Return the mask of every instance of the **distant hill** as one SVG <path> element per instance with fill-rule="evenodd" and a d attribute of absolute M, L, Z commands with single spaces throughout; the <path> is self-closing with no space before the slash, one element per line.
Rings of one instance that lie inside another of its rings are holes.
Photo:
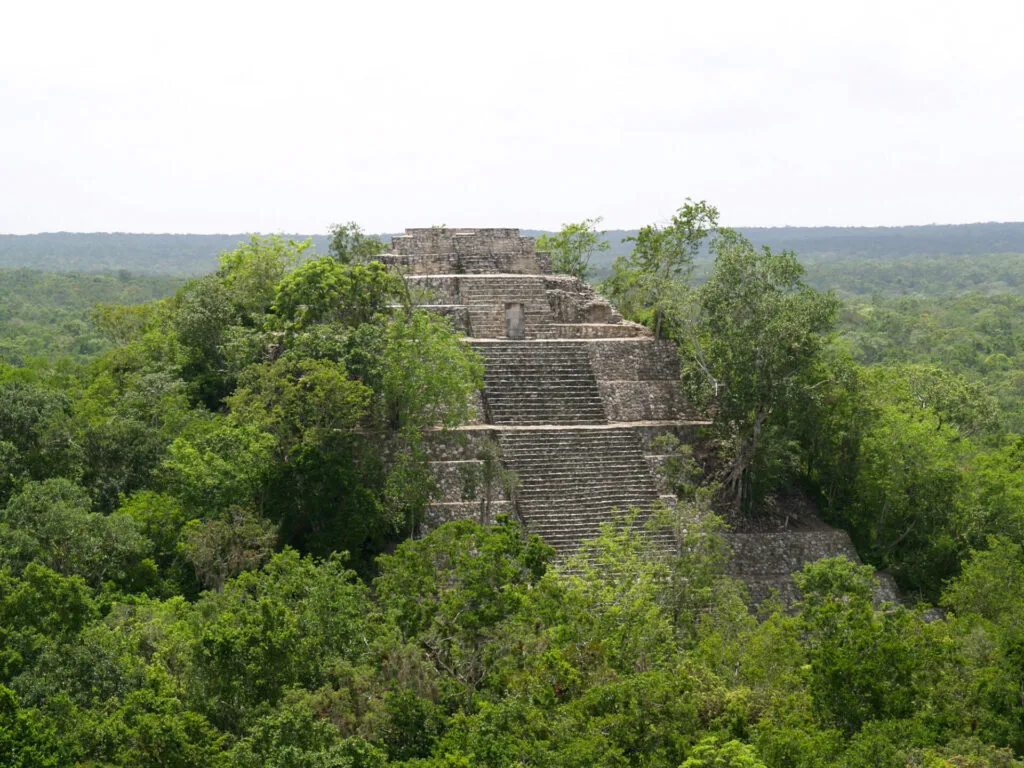
<path fill-rule="evenodd" d="M 207 272 L 215 268 L 217 255 L 236 246 L 246 235 L 226 235 L 101 233 L 44 233 L 33 235 L 0 235 L 0 267 L 26 267 L 59 272 L 76 271 L 100 272 L 123 270 L 141 274 L 189 275 Z M 796 251 L 806 264 L 849 260 L 885 260 L 948 255 L 967 256 L 990 254 L 1024 253 L 1024 222 L 898 227 L 805 227 L 739 228 L 755 244 Z M 610 230 L 606 235 L 613 248 L 595 260 L 594 266 L 600 269 L 608 266 L 618 254 L 627 252 L 630 246 L 621 242 L 624 237 L 636 234 L 636 230 Z M 314 250 L 323 253 L 327 250 L 327 236 L 312 235 Z M 538 235 L 542 230 L 523 229 L 523 234 Z M 307 235 L 291 235 L 304 240 Z"/>
<path fill-rule="evenodd" d="M 207 273 L 216 267 L 218 254 L 234 249 L 239 243 L 248 239 L 248 234 L 218 234 L 210 235 L 188 234 L 86 233 L 58 232 L 29 235 L 0 235 L 0 267 L 26 267 L 55 272 L 110 272 L 125 270 L 138 274 L 190 275 Z M 319 252 L 327 252 L 327 236 L 312 236 L 313 246 Z M 307 235 L 288 235 L 300 240 L 306 239 Z"/>
<path fill-rule="evenodd" d="M 774 250 L 794 250 L 804 263 L 811 263 L 851 259 L 888 259 L 924 256 L 957 255 L 965 256 L 1001 253 L 1024 253 L 1024 222 L 986 223 L 962 225 L 935 225 L 896 227 L 778 227 L 766 228 L 738 227 L 738 231 L 759 246 L 767 245 Z M 610 250 L 595 257 L 594 266 L 598 268 L 609 266 L 616 256 L 629 251 L 631 244 L 621 242 L 623 238 L 636 235 L 638 230 L 608 230 L 605 236 L 612 246 Z M 538 235 L 542 230 L 523 230 L 524 234 Z"/>

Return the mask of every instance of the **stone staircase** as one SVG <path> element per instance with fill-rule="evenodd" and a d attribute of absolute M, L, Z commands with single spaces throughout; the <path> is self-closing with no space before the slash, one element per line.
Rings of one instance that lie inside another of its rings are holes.
<path fill-rule="evenodd" d="M 501 339 L 506 337 L 505 316 L 505 305 L 509 302 L 523 303 L 527 338 L 549 337 L 555 332 L 551 328 L 551 311 L 545 291 L 543 278 L 538 276 L 511 275 L 461 276 L 458 281 L 460 303 L 468 308 L 473 338 Z"/>
<path fill-rule="evenodd" d="M 517 500 L 517 507 L 528 527 L 565 556 L 579 548 L 581 541 L 599 536 L 601 524 L 613 520 L 613 510 L 618 509 L 624 514 L 631 505 L 640 508 L 639 519 L 633 524 L 643 525 L 659 495 L 635 431 L 630 428 L 604 426 L 503 430 L 498 434 L 504 461 L 517 473 L 521 484 Z"/>
<path fill-rule="evenodd" d="M 460 253 L 457 255 L 456 268 L 456 274 L 481 274 L 494 273 L 497 268 L 495 263 L 497 259 L 499 264 L 508 261 L 508 257 L 502 260 L 501 255 L 496 254 L 476 253 Z"/>
<path fill-rule="evenodd" d="M 571 341 L 507 341 L 503 342 L 474 342 L 474 347 L 484 355 L 486 363 L 483 399 L 490 423 L 497 425 L 529 425 L 598 424 L 606 422 L 603 402 L 585 344 Z"/>

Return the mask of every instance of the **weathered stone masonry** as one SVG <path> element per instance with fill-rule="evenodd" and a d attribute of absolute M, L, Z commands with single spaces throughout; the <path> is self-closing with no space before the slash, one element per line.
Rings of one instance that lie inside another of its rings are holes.
<path fill-rule="evenodd" d="M 677 354 L 671 342 L 655 340 L 647 328 L 624 320 L 617 310 L 580 279 L 551 274 L 549 254 L 535 251 L 533 238 L 521 237 L 517 229 L 410 229 L 393 240 L 384 262 L 403 271 L 415 289 L 422 289 L 424 303 L 449 316 L 486 360 L 485 382 L 475 423 L 460 430 L 456 441 L 439 434 L 433 446 L 433 465 L 444 496 L 428 513 L 428 527 L 452 519 L 481 517 L 483 489 L 465 480 L 481 467 L 477 449 L 486 438 L 500 445 L 502 461 L 520 477 L 515 509 L 528 526 L 566 555 L 576 549 L 582 540 L 598 535 L 600 524 L 612 519 L 613 510 L 636 506 L 644 518 L 658 499 L 675 501 L 660 489 L 655 471 L 660 458 L 651 446 L 655 436 L 669 432 L 691 445 L 704 421 L 681 397 Z M 756 601 L 775 588 L 788 598 L 794 590 L 790 573 L 809 561 L 830 554 L 857 556 L 845 532 L 732 535 L 735 573 L 747 582 Z M 510 500 L 495 488 L 489 514 L 512 511 Z"/>

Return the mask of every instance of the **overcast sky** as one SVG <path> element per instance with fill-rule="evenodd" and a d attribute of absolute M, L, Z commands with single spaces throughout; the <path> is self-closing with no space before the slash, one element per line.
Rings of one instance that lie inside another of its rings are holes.
<path fill-rule="evenodd" d="M 628 228 L 666 219 L 688 196 L 715 203 L 730 225 L 885 225 L 1024 220 L 1024 2 L 973 0 L 804 2 L 768 1 L 466 2 L 199 2 L 60 2 L 0 0 L 0 232 L 81 231 L 196 232 L 323 232 L 331 222 L 355 220 L 372 232 L 433 225 L 557 228 L 560 223 L 603 214 L 607 228 Z"/>

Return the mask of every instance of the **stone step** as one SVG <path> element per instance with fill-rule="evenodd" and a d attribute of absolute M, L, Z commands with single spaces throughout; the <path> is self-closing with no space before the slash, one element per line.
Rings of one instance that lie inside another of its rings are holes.
<path fill-rule="evenodd" d="M 586 423 L 605 423 L 603 404 L 597 398 L 569 397 L 561 397 L 554 401 L 535 399 L 534 400 L 489 398 L 485 392 L 484 399 L 493 417 L 506 416 L 509 424 L 514 426 L 517 414 L 524 417 L 547 414 L 582 418 Z"/>
<path fill-rule="evenodd" d="M 605 422 L 602 402 L 596 398 L 563 396 L 554 401 L 537 398 L 526 399 L 522 398 L 489 398 L 485 392 L 484 398 L 493 416 L 499 412 L 513 418 L 518 415 L 525 417 L 547 414 L 563 414 L 567 417 L 581 416 L 593 417 L 597 417 L 596 424 Z"/>
<path fill-rule="evenodd" d="M 565 472 L 550 472 L 541 467 L 532 468 L 517 461 L 517 466 L 524 470 L 529 470 L 531 475 L 535 478 L 538 486 L 555 483 L 566 485 L 598 485 L 603 488 L 613 488 L 622 484 L 629 486 L 636 484 L 646 484 L 646 478 L 631 471 L 615 471 L 615 466 L 610 464 L 602 465 L 601 469 L 597 471 Z M 528 485 L 524 482 L 524 487 L 533 487 Z"/>
<path fill-rule="evenodd" d="M 578 465 L 571 463 L 567 463 L 558 455 L 533 455 L 523 456 L 512 451 L 505 454 L 510 458 L 514 458 L 520 464 L 551 476 L 558 476 L 563 474 L 572 475 L 585 470 L 586 467 L 592 467 L 594 471 L 603 471 L 608 468 L 618 466 L 625 462 L 631 462 L 635 460 L 635 455 L 631 452 L 618 455 L 611 455 L 603 454 L 590 460 L 584 465 Z"/>
<path fill-rule="evenodd" d="M 492 375 L 513 374 L 523 371 L 552 370 L 563 373 L 581 375 L 586 373 L 589 369 L 589 358 L 581 359 L 575 356 L 558 354 L 547 357 L 539 356 L 531 356 L 520 358 L 485 359 L 485 364 Z"/>
<path fill-rule="evenodd" d="M 485 370 L 485 384 L 492 387 L 542 385 L 553 386 L 576 386 L 597 381 L 589 369 L 582 370 L 578 367 L 533 366 L 533 367 L 519 366 L 509 370 Z"/>
<path fill-rule="evenodd" d="M 610 522 L 617 517 L 624 517 L 632 510 L 638 510 L 641 517 L 645 518 L 651 514 L 656 504 L 650 500 L 627 503 L 628 500 L 587 502 L 583 501 L 546 499 L 538 500 L 516 496 L 521 507 L 524 500 L 530 502 L 530 509 L 536 513 L 543 512 L 543 516 L 535 518 L 539 524 L 574 525 L 583 522 Z"/>
<path fill-rule="evenodd" d="M 548 532 L 539 533 L 543 539 L 556 548 L 561 559 L 578 551 L 584 541 L 597 539 L 601 534 L 600 526 L 590 530 L 575 532 L 561 536 Z M 656 546 L 668 548 L 673 547 L 676 542 L 671 536 L 667 537 L 642 531 L 648 537 L 653 541 Z"/>
<path fill-rule="evenodd" d="M 515 462 L 524 478 L 521 486 L 529 493 L 534 489 L 558 486 L 565 490 L 580 489 L 592 487 L 599 489 L 601 493 L 613 491 L 617 487 L 623 488 L 623 493 L 638 488 L 648 488 L 648 479 L 635 473 L 618 472 L 611 476 L 607 473 L 572 476 L 553 476 L 546 473 L 542 470 L 535 472 Z"/>
<path fill-rule="evenodd" d="M 517 359 L 571 354 L 588 355 L 588 349 L 587 342 L 583 341 L 564 342 L 555 340 L 539 343 L 532 343 L 528 340 L 498 340 L 482 344 L 472 344 L 489 359 Z"/>
<path fill-rule="evenodd" d="M 484 361 L 489 373 L 493 376 L 516 374 L 522 372 L 528 372 L 550 370 L 566 374 L 584 375 L 590 371 L 589 359 L 580 359 L 563 355 L 553 355 L 549 357 L 532 356 L 519 359 L 515 358 L 505 358 L 498 360 L 488 359 Z"/>
<path fill-rule="evenodd" d="M 653 505 L 656 498 L 648 493 L 649 487 L 645 484 L 638 483 L 624 487 L 618 493 L 612 493 L 609 486 L 595 488 L 589 492 L 582 485 L 564 484 L 560 487 L 555 483 L 548 483 L 539 490 L 537 486 L 531 486 L 524 483 L 518 497 L 538 503 L 585 505 L 607 507 L 627 505 Z"/>
<path fill-rule="evenodd" d="M 526 432 L 507 432 L 499 435 L 505 461 L 520 477 L 521 487 L 517 497 L 517 506 L 528 526 L 554 545 L 563 555 L 576 549 L 582 541 L 599 535 L 602 524 L 612 522 L 631 507 L 638 508 L 641 521 L 647 517 L 659 497 L 652 473 L 642 452 L 639 437 L 633 429 L 592 430 L 533 430 Z"/>
<path fill-rule="evenodd" d="M 510 403 L 517 402 L 527 405 L 539 405 L 545 407 L 550 403 L 556 403 L 560 401 L 567 401 L 578 402 L 590 400 L 597 403 L 603 402 L 598 395 L 593 394 L 590 388 L 562 388 L 553 386 L 545 393 L 532 389 L 511 387 L 499 388 L 484 388 L 484 395 L 494 402 Z"/>
<path fill-rule="evenodd" d="M 617 443 L 610 443 L 603 445 L 598 442 L 581 442 L 575 443 L 552 444 L 535 446 L 526 446 L 522 444 L 509 446 L 511 451 L 524 460 L 532 459 L 543 460 L 559 460 L 567 450 L 577 448 L 581 446 L 597 446 L 602 448 L 602 455 L 610 456 L 631 455 L 635 449 L 632 445 Z M 605 449 L 609 450 L 607 454 L 603 453 Z"/>
<path fill-rule="evenodd" d="M 576 521 L 593 521 L 606 522 L 613 519 L 615 510 L 621 513 L 625 513 L 634 508 L 639 509 L 642 513 L 649 514 L 654 507 L 650 502 L 628 503 L 626 499 L 616 503 L 590 502 L 571 500 L 556 503 L 550 500 L 538 502 L 527 497 L 518 497 L 517 500 L 529 519 L 531 513 L 535 522 L 556 524 L 569 523 Z"/>
<path fill-rule="evenodd" d="M 565 532 L 574 531 L 588 527 L 596 528 L 603 524 L 609 523 L 622 518 L 625 510 L 606 510 L 602 516 L 596 516 L 573 518 L 551 518 L 539 512 L 534 512 L 532 517 L 523 515 L 530 530 L 543 531 L 553 531 L 557 530 Z M 650 516 L 650 510 L 641 509 L 637 515 L 637 524 L 642 526 Z"/>
<path fill-rule="evenodd" d="M 556 380 L 546 382 L 542 379 L 538 379 L 527 382 L 519 382 L 506 380 L 501 382 L 486 382 L 484 392 L 496 398 L 508 398 L 539 397 L 543 395 L 560 395 L 564 396 L 577 395 L 600 396 L 593 393 L 599 392 L 593 381 L 582 380 L 573 384 L 569 384 Z"/>
<path fill-rule="evenodd" d="M 501 414 L 491 410 L 489 422 L 499 426 L 542 426 L 550 424 L 564 426 L 587 426 L 605 423 L 606 420 L 603 413 L 594 412 L 589 414 L 569 414 L 547 413 L 530 416 Z"/>
<path fill-rule="evenodd" d="M 512 362 L 523 363 L 533 360 L 549 361 L 554 360 L 569 360 L 586 357 L 589 359 L 586 349 L 564 349 L 556 346 L 557 342 L 549 342 L 526 349 L 505 353 L 495 352 L 486 348 L 479 349 L 489 362 L 499 364 Z"/>
<path fill-rule="evenodd" d="M 522 462 L 513 454 L 506 454 L 506 458 L 516 461 L 517 465 L 528 470 L 534 475 L 546 482 L 584 478 L 588 480 L 607 478 L 606 483 L 628 481 L 632 478 L 645 478 L 646 474 L 638 474 L 638 470 L 632 466 L 636 461 L 635 457 L 625 456 L 615 461 L 600 459 L 575 466 L 571 465 L 556 466 L 549 462 Z M 614 473 L 612 477 L 608 477 L 610 472 Z"/>
<path fill-rule="evenodd" d="M 558 500 L 575 503 L 591 499 L 595 503 L 601 503 L 609 506 L 619 503 L 631 503 L 635 493 L 643 493 L 646 498 L 647 484 L 638 480 L 628 483 L 615 483 L 600 485 L 584 478 L 577 482 L 561 480 L 552 480 L 544 483 L 530 484 L 524 480 L 520 494 L 522 498 Z M 617 492 L 613 491 L 617 487 L 622 489 Z M 554 493 L 556 487 L 561 493 Z M 586 491 L 593 488 L 592 492 Z M 548 488 L 552 489 L 549 493 Z"/>
<path fill-rule="evenodd" d="M 605 422 L 603 405 L 599 399 L 584 397 L 559 397 L 556 401 L 537 399 L 526 400 L 519 398 L 491 398 L 485 393 L 484 398 L 493 416 L 500 414 L 508 416 L 514 425 L 517 414 L 526 417 L 546 414 L 563 415 L 567 418 L 575 417 L 580 418 L 585 417 L 587 422 L 601 423 Z M 596 421 L 590 417 L 597 417 Z"/>
<path fill-rule="evenodd" d="M 579 366 L 545 365 L 533 365 L 510 367 L 506 369 L 485 368 L 485 381 L 489 384 L 499 384 L 506 383 L 522 385 L 541 380 L 548 382 L 563 382 L 567 385 L 595 380 L 592 372 L 585 369 L 581 370 Z"/>
<path fill-rule="evenodd" d="M 538 464 L 531 465 L 520 462 L 513 456 L 506 455 L 506 458 L 515 463 L 517 467 L 527 473 L 538 485 L 555 483 L 578 484 L 585 482 L 589 484 L 598 483 L 602 486 L 614 486 L 621 483 L 632 484 L 644 484 L 648 482 L 649 472 L 643 474 L 640 465 L 640 460 L 625 458 L 617 464 L 604 463 L 592 468 L 583 468 L 558 472 L 549 470 L 548 465 Z M 638 466 L 623 466 L 629 464 Z"/>
<path fill-rule="evenodd" d="M 593 445 L 618 453 L 631 453 L 634 449 L 633 444 L 617 441 L 581 441 L 569 443 L 558 443 L 552 442 L 542 445 L 531 446 L 521 443 L 511 446 L 511 449 L 524 458 L 532 456 L 543 458 L 557 457 L 563 454 L 565 450 L 582 446 Z"/>

